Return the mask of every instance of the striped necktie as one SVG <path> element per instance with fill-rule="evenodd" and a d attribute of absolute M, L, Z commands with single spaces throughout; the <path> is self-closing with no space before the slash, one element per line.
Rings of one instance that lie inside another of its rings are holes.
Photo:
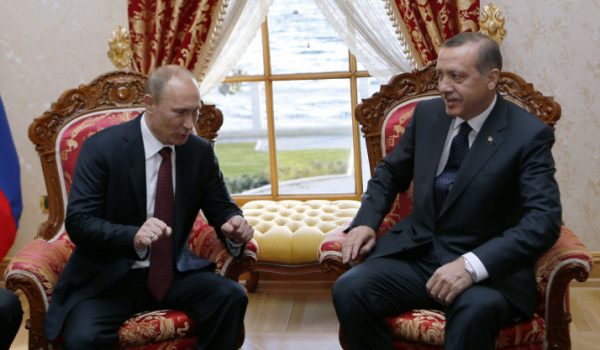
<path fill-rule="evenodd" d="M 439 214 L 451 188 L 454 183 L 457 174 L 469 150 L 468 136 L 471 128 L 467 122 L 463 122 L 457 135 L 453 138 L 448 159 L 444 169 L 435 179 L 434 188 L 436 212 Z"/>

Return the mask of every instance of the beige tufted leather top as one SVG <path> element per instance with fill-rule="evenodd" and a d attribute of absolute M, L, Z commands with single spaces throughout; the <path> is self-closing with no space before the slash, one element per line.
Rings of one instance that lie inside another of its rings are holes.
<path fill-rule="evenodd" d="M 340 200 L 336 201 L 322 200 L 311 200 L 307 201 L 289 200 L 274 201 L 264 200 L 249 201 L 241 207 L 249 223 L 255 230 L 255 238 L 259 247 L 258 261 L 288 264 L 318 263 L 318 257 L 317 252 L 320 244 L 327 234 L 352 220 L 360 206 L 360 202 L 352 200 Z"/>

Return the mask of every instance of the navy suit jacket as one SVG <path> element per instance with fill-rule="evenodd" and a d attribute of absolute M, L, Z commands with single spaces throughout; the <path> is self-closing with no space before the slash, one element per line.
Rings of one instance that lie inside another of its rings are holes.
<path fill-rule="evenodd" d="M 134 235 L 147 219 L 146 199 L 145 157 L 139 117 L 131 121 L 108 128 L 92 136 L 84 142 L 78 160 L 70 193 L 65 223 L 67 232 L 76 246 L 55 288 L 45 321 L 45 329 L 49 339 L 54 339 L 60 334 L 65 316 L 73 306 L 104 291 L 127 273 L 135 261 L 140 259 L 133 245 Z M 202 138 L 191 135 L 185 144 L 175 147 L 176 161 L 176 179 L 175 208 L 173 224 L 173 256 L 177 259 L 176 266 L 180 272 L 208 267 L 212 263 L 200 258 L 189 251 L 186 241 L 200 208 L 220 238 L 225 240 L 220 230 L 221 225 L 234 215 L 241 215 L 241 211 L 232 200 L 227 190 L 211 144 Z"/>
<path fill-rule="evenodd" d="M 472 251 L 483 263 L 490 275 L 488 283 L 495 287 L 526 316 L 530 316 L 536 307 L 536 285 L 534 269 L 535 260 L 557 240 L 561 223 L 561 208 L 558 186 L 554 178 L 555 168 L 551 150 L 554 140 L 554 131 L 533 115 L 498 95 L 497 102 L 473 143 L 440 212 L 436 213 L 434 201 L 434 182 L 441 154 L 452 118 L 446 114 L 443 101 L 438 98 L 421 102 L 416 106 L 414 114 L 398 144 L 388 156 L 378 165 L 363 197 L 361 207 L 351 226 L 366 225 L 376 230 L 389 210 L 398 192 L 407 190 L 413 181 L 413 210 L 411 215 L 397 224 L 377 242 L 369 258 L 394 254 L 431 243 L 440 264 L 451 262 L 464 253 Z"/>

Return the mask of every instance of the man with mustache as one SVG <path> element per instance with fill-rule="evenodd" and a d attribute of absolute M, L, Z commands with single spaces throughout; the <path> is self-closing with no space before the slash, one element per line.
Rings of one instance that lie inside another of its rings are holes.
<path fill-rule="evenodd" d="M 461 33 L 447 41 L 440 50 L 436 68 L 441 98 L 420 102 L 416 107 L 412 118 L 397 146 L 378 166 L 363 197 L 361 207 L 347 232 L 342 251 L 344 263 L 352 262 L 360 255 L 367 255 L 365 261 L 353 267 L 338 279 L 333 290 L 334 305 L 350 349 L 393 349 L 392 339 L 384 319 L 410 309 L 429 308 L 444 310 L 446 314 L 445 348 L 458 350 L 475 349 L 495 349 L 495 341 L 501 327 L 517 320 L 531 317 L 536 305 L 536 285 L 533 263 L 558 239 L 561 222 L 561 207 L 551 148 L 554 142 L 553 130 L 533 115 L 503 98 L 496 90 L 502 66 L 502 57 L 497 43 L 481 33 Z M 376 241 L 375 233 L 399 191 L 405 191 L 413 182 L 413 213 Z"/>
<path fill-rule="evenodd" d="M 108 128 L 87 139 L 79 155 L 69 199 L 65 223 L 67 232 L 76 246 L 56 286 L 45 322 L 45 330 L 49 339 L 54 340 L 62 333 L 65 349 L 117 349 L 118 331 L 123 322 L 138 312 L 160 309 L 177 309 L 185 312 L 197 322 L 198 338 L 197 349 L 234 349 L 241 333 L 247 301 L 243 288 L 236 282 L 215 274 L 212 263 L 193 254 L 187 247 L 187 238 L 200 209 L 233 255 L 240 255 L 245 243 L 252 238 L 253 232 L 227 190 L 211 144 L 191 133 L 199 118 L 201 101 L 197 82 L 190 72 L 178 66 L 170 65 L 157 68 L 147 80 L 144 113 L 132 121 Z"/>

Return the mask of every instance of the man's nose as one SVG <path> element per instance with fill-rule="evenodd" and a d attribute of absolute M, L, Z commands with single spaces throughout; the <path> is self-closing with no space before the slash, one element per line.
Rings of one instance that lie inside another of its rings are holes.
<path fill-rule="evenodd" d="M 452 85 L 443 77 L 438 80 L 438 90 L 443 93 L 446 92 L 450 92 L 452 89 Z"/>
<path fill-rule="evenodd" d="M 189 112 L 185 114 L 184 119 L 184 124 L 183 124 L 186 129 L 192 129 L 196 123 L 198 118 L 194 112 Z"/>

